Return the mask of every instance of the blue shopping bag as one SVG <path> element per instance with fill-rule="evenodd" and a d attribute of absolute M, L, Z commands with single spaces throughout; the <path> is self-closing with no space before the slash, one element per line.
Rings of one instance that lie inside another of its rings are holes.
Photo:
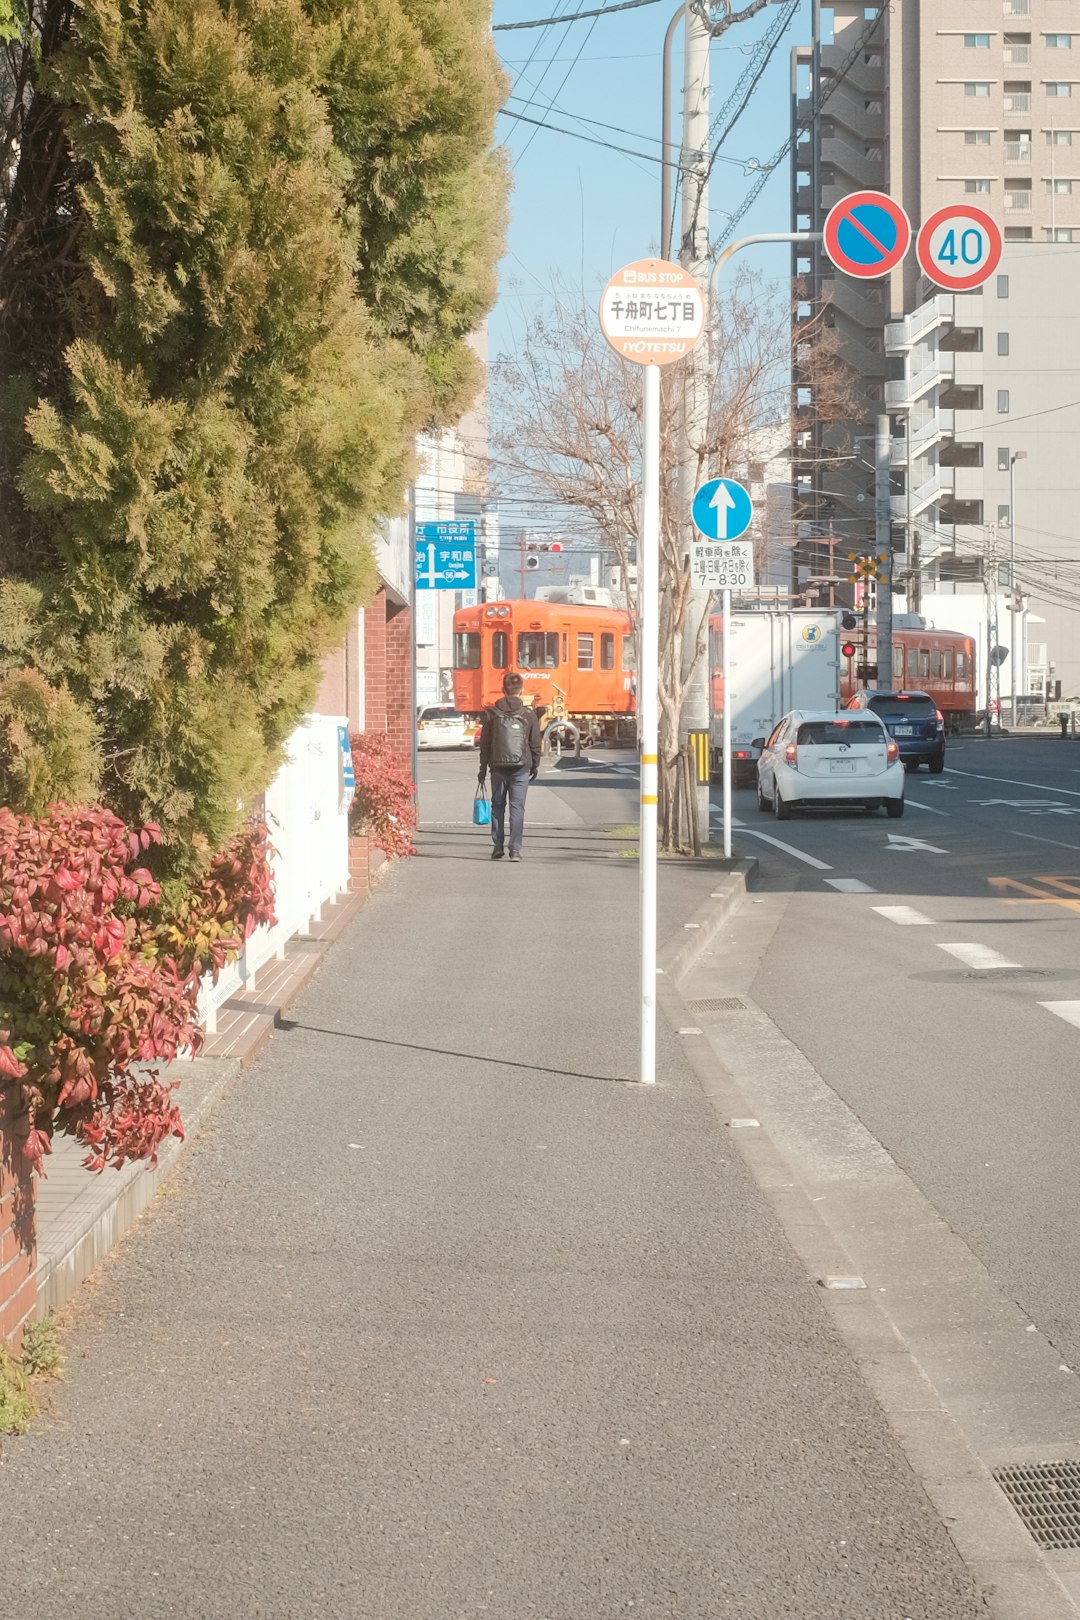
<path fill-rule="evenodd" d="M 473 824 L 479 826 L 489 826 L 491 822 L 491 805 L 485 789 L 480 787 L 474 799 L 473 812 Z"/>

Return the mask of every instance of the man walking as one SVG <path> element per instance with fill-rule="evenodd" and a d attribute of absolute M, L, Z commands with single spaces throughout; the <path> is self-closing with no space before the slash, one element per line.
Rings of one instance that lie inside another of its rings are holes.
<path fill-rule="evenodd" d="M 504 835 L 507 798 L 510 805 L 509 858 L 512 862 L 521 860 L 526 795 L 529 782 L 537 778 L 541 754 L 541 737 L 537 716 L 521 699 L 523 680 L 519 673 L 510 671 L 503 678 L 503 697 L 484 713 L 481 737 L 479 783 L 483 786 L 489 767 L 492 775 L 492 814 L 493 860 L 501 859 L 506 852 Z"/>

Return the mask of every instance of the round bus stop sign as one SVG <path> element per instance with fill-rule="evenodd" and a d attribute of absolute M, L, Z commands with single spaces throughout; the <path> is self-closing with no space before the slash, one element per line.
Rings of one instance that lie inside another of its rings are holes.
<path fill-rule="evenodd" d="M 911 227 L 905 210 L 884 192 L 864 191 L 850 194 L 834 205 L 826 218 L 823 230 L 823 245 L 832 263 L 845 274 L 861 279 L 875 278 L 888 274 L 904 259 L 911 242 Z"/>
<path fill-rule="evenodd" d="M 600 319 L 605 338 L 623 358 L 643 366 L 668 364 L 684 357 L 696 347 L 704 330 L 705 300 L 695 279 L 681 266 L 659 259 L 647 259 L 626 265 L 613 276 L 601 294 Z"/>
<path fill-rule="evenodd" d="M 1002 233 L 996 222 L 981 210 L 966 204 L 954 204 L 939 209 L 922 224 L 917 237 L 916 252 L 920 267 L 927 278 L 940 287 L 953 291 L 970 290 L 983 284 L 996 269 L 1002 255 Z"/>

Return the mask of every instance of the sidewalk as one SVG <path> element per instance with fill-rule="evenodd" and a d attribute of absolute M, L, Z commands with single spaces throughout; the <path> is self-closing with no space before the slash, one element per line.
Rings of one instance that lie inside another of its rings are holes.
<path fill-rule="evenodd" d="M 475 762 L 424 764 L 426 831 L 419 858 L 391 873 L 332 951 L 259 1061 L 230 1087 L 164 1197 L 79 1303 L 68 1339 L 69 1376 L 37 1435 L 5 1445 L 0 1470 L 0 1582 L 11 1610 L 46 1620 L 614 1620 L 971 1620 L 987 1611 L 807 1276 L 683 1055 L 684 1039 L 662 1024 L 656 1089 L 635 1086 L 637 864 L 604 829 L 632 821 L 635 783 L 604 767 L 548 773 L 530 794 L 525 862 L 491 864 L 483 831 L 465 825 Z M 662 927 L 671 940 L 721 886 L 709 866 L 662 867 Z"/>

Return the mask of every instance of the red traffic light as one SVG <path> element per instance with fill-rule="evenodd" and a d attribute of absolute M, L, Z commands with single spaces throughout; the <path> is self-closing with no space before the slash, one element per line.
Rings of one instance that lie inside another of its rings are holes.
<path fill-rule="evenodd" d="M 550 543 L 546 548 L 549 552 L 556 553 L 561 553 L 563 549 L 562 543 L 557 541 Z"/>
<path fill-rule="evenodd" d="M 848 659 L 853 658 L 856 652 L 856 648 L 854 644 L 850 642 L 845 642 L 841 648 L 842 656 Z"/>

